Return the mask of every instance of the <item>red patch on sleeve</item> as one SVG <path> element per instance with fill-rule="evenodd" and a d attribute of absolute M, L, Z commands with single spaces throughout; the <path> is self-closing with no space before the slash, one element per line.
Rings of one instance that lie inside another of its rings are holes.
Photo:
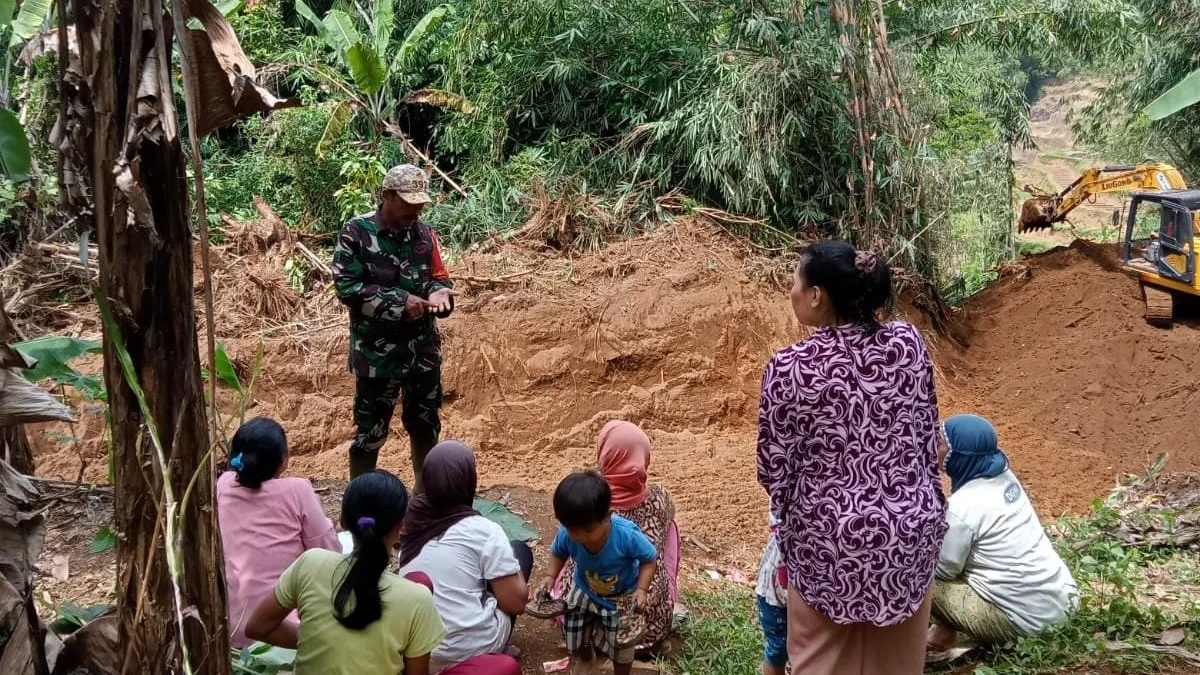
<path fill-rule="evenodd" d="M 430 231 L 432 242 L 432 266 L 431 275 L 434 280 L 448 280 L 450 276 L 442 260 L 440 253 L 440 247 L 436 233 L 431 228 Z"/>

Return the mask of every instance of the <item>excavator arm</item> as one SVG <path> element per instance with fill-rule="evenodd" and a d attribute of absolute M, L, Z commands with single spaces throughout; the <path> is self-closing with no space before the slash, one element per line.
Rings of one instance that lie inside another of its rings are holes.
<path fill-rule="evenodd" d="M 1098 194 L 1136 190 L 1159 191 L 1188 188 L 1187 184 L 1180 172 L 1173 166 L 1155 163 L 1146 163 L 1133 166 L 1113 166 L 1088 169 L 1070 185 L 1057 194 L 1047 193 L 1027 184 L 1024 189 L 1034 196 L 1023 204 L 1018 228 L 1019 232 L 1048 229 L 1055 223 L 1063 222 L 1072 211 L 1086 200 Z"/>

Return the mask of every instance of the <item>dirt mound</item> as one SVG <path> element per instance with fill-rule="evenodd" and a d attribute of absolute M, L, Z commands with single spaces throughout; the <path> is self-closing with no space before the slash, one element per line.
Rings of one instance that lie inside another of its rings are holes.
<path fill-rule="evenodd" d="M 1079 510 L 1112 488 L 1116 474 L 1144 470 L 1161 453 L 1169 453 L 1171 471 L 1194 471 L 1200 468 L 1200 449 L 1195 442 L 1190 410 L 1200 401 L 1200 386 L 1194 361 L 1200 333 L 1195 324 L 1179 322 L 1171 331 L 1153 328 L 1143 321 L 1144 309 L 1137 282 L 1117 271 L 1117 248 L 1083 242 L 1024 260 L 1025 272 L 1003 279 L 968 301 L 964 319 L 970 330 L 970 345 L 965 355 L 970 367 L 943 387 L 943 414 L 967 410 L 986 415 L 997 424 L 1006 451 L 1034 496 L 1043 515 Z"/>
<path fill-rule="evenodd" d="M 782 264 L 753 255 L 745 243 L 684 220 L 643 237 L 612 244 L 599 253 L 573 257 L 511 243 L 455 261 L 452 268 L 464 291 L 454 316 L 445 322 L 445 436 L 463 439 L 478 449 L 482 484 L 548 491 L 568 472 L 594 463 L 594 438 L 605 421 L 620 416 L 644 426 L 655 444 L 652 476 L 672 491 L 684 529 L 738 565 L 751 569 L 761 548 L 766 504 L 754 472 L 757 400 L 762 368 L 773 351 L 803 336 L 787 303 Z M 943 413 L 978 412 L 996 421 L 1005 447 L 1045 517 L 1084 509 L 1112 486 L 1117 473 L 1140 471 L 1160 452 L 1171 452 L 1173 470 L 1200 469 L 1200 451 L 1186 432 L 1186 410 L 1200 399 L 1190 355 L 1200 336 L 1191 325 L 1164 332 L 1144 324 L 1137 284 L 1116 271 L 1113 248 L 1083 243 L 1008 266 L 1003 279 L 967 303 L 953 340 L 925 329 L 935 358 Z M 227 253 L 217 267 L 218 333 L 242 374 L 249 373 L 261 343 L 265 359 L 247 414 L 278 417 L 286 426 L 293 451 L 291 472 L 315 478 L 344 479 L 352 421 L 353 380 L 345 371 L 347 318 L 322 281 L 312 285 L 289 322 L 239 320 L 221 300 L 238 285 L 222 271 L 263 266 Z M 41 473 L 74 480 L 84 460 L 88 479 L 104 481 L 106 442 L 100 407 L 95 407 L 77 428 L 79 448 L 62 439 L 72 431 L 60 425 L 33 433 Z M 397 421 L 380 465 L 408 476 L 407 444 Z M 221 393 L 227 412 L 237 407 L 233 393 Z"/>
<path fill-rule="evenodd" d="M 444 436 L 461 438 L 477 448 L 484 485 L 519 485 L 549 491 L 565 473 L 594 464 L 594 440 L 604 422 L 619 416 L 641 424 L 656 442 L 652 473 L 674 494 L 683 525 L 707 541 L 744 540 L 750 555 L 757 555 L 758 537 L 734 537 L 763 527 L 765 502 L 753 472 L 758 388 L 763 366 L 771 353 L 801 335 L 782 289 L 757 281 L 780 277 L 771 264 L 750 256 L 747 244 L 683 220 L 647 236 L 613 244 L 598 253 L 572 259 L 559 252 L 512 245 L 457 261 L 452 270 L 465 288 L 454 316 L 445 321 Z M 214 261 L 219 336 L 241 372 L 250 370 L 261 340 L 265 359 L 247 415 L 270 415 L 284 422 L 293 452 L 291 472 L 321 479 L 346 476 L 346 452 L 352 433 L 353 378 L 345 372 L 346 315 L 326 292 L 309 293 L 297 311 L 299 326 L 254 319 L 254 302 L 244 309 L 245 317 L 229 316 L 234 294 L 260 290 L 245 281 L 246 270 L 263 268 L 262 262 L 219 250 Z M 89 479 L 104 480 L 104 442 L 98 433 L 88 433 L 79 452 L 60 443 L 69 430 L 55 428 L 52 438 L 35 433 L 41 472 L 74 480 L 82 455 Z M 409 475 L 407 445 L 396 417 L 396 434 L 382 452 L 381 466 Z M 224 392 L 226 409 L 234 408 L 233 393 Z"/>

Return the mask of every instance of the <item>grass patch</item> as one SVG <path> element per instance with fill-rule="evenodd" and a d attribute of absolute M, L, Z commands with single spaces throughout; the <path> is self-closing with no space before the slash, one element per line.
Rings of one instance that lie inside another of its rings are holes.
<path fill-rule="evenodd" d="M 689 609 L 689 619 L 680 631 L 684 640 L 683 653 L 670 661 L 670 671 L 682 675 L 745 675 L 758 672 L 764 647 L 763 638 L 758 622 L 753 591 L 740 586 L 728 584 L 717 590 L 684 593 L 684 601 Z"/>
<path fill-rule="evenodd" d="M 1051 242 L 1030 240 L 1017 238 L 1017 244 L 1018 256 L 1029 255 L 1035 255 L 1043 253 L 1057 246 L 1057 244 Z"/>
<path fill-rule="evenodd" d="M 1054 673 L 1073 667 L 1134 674 L 1158 673 L 1171 657 L 1140 648 L 1158 642 L 1164 631 L 1173 626 L 1184 626 L 1188 637 L 1181 646 L 1195 653 L 1199 644 L 1196 627 L 1200 624 L 1200 557 L 1188 551 L 1123 546 L 1104 535 L 1122 516 L 1100 499 L 1088 517 L 1062 519 L 1049 529 L 1059 551 L 1071 569 L 1080 589 L 1080 608 L 1066 623 L 1017 643 L 984 651 L 972 669 L 961 666 L 926 669 L 928 673 L 974 673 L 978 675 L 1034 675 Z M 744 675 L 758 672 L 763 644 L 751 590 L 728 583 L 713 590 L 685 593 L 685 600 L 692 614 L 681 632 L 685 640 L 684 652 L 669 662 L 670 671 L 679 675 Z M 1116 650 L 1108 648 L 1117 641 L 1133 648 Z"/>

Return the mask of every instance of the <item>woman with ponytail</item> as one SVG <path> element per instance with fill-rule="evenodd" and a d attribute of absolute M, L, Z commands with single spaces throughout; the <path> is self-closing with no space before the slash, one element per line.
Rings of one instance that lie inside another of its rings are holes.
<path fill-rule="evenodd" d="M 791 304 L 798 321 L 814 330 L 809 337 L 776 353 L 766 368 L 761 389 L 758 443 L 758 477 L 780 522 L 775 534 L 787 568 L 787 649 L 791 673 L 809 675 L 919 675 L 924 669 L 925 636 L 931 609 L 931 593 L 940 547 L 947 528 L 937 455 L 940 438 L 932 361 L 919 331 L 908 323 L 881 321 L 892 302 L 891 276 L 885 259 L 844 242 L 821 240 L 802 252 L 791 292 Z"/>
<path fill-rule="evenodd" d="M 325 514 L 310 482 L 299 477 L 281 477 L 288 465 L 288 446 L 283 428 L 272 419 L 255 418 L 242 425 L 232 438 L 229 468 L 217 481 L 218 517 L 225 557 L 225 573 L 228 592 L 228 627 L 233 645 L 239 649 L 252 643 L 243 632 L 251 611 L 268 595 L 283 572 L 307 549 L 318 548 L 339 551 L 340 547 L 333 524 Z"/>
<path fill-rule="evenodd" d="M 341 525 L 353 535 L 354 551 L 348 555 L 322 550 L 309 550 L 291 565 L 255 611 L 246 628 L 247 636 L 273 645 L 297 650 L 295 675 L 429 675 L 430 654 L 446 634 L 427 587 L 387 572 L 392 550 L 399 539 L 408 502 L 408 492 L 400 480 L 386 471 L 377 470 L 362 474 L 351 481 L 343 495 Z M 284 621 L 291 610 L 298 610 L 302 621 L 298 628 Z"/>

